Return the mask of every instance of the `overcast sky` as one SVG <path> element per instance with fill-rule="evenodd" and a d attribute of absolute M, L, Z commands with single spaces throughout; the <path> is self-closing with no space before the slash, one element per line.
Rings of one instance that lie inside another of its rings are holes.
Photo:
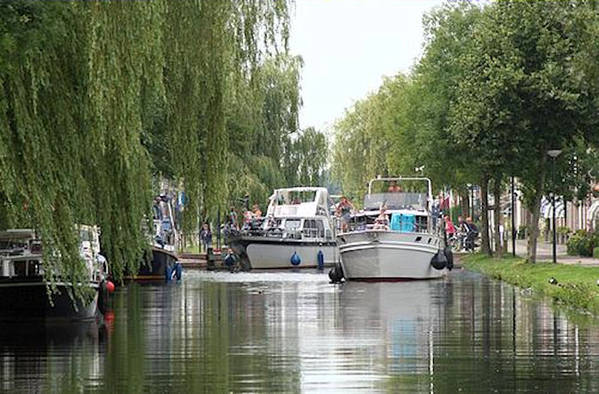
<path fill-rule="evenodd" d="M 323 131 L 337 119 L 357 100 L 376 90 L 382 82 L 382 77 L 394 75 L 398 72 L 408 72 L 421 53 L 423 40 L 422 16 L 433 8 L 442 4 L 443 0 L 297 0 L 295 10 L 292 14 L 291 52 L 303 58 L 302 86 L 303 108 L 300 114 L 300 124 L 302 128 L 313 126 Z"/>

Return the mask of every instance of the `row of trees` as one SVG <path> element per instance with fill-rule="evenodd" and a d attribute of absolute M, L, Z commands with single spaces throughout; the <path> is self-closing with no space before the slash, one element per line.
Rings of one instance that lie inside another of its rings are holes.
<path fill-rule="evenodd" d="M 517 177 L 523 193 L 523 201 L 532 213 L 529 230 L 528 259 L 535 262 L 541 199 L 552 191 L 570 200 L 586 196 L 597 165 L 595 160 L 599 135 L 597 128 L 599 104 L 599 65 L 596 60 L 599 31 L 599 5 L 594 1 L 561 1 L 557 2 L 501 0 L 485 5 L 467 2 L 452 3 L 435 10 L 424 18 L 426 41 L 424 53 L 410 74 L 386 79 L 378 91 L 355 105 L 336 126 L 333 168 L 347 193 L 361 194 L 367 179 L 377 174 L 412 174 L 417 166 L 439 186 L 451 187 L 465 196 L 467 183 L 480 185 L 482 199 L 482 248 L 490 253 L 488 234 L 488 194 L 492 193 L 498 203 L 506 181 L 512 176 Z M 563 150 L 556 163 L 558 177 L 551 179 L 551 160 L 546 153 L 553 149 Z M 494 205 L 496 217 L 501 217 L 500 203 Z"/>
<path fill-rule="evenodd" d="M 153 178 L 167 177 L 183 184 L 188 197 L 186 228 L 195 228 L 199 216 L 205 216 L 245 194 L 263 201 L 273 187 L 302 182 L 317 183 L 324 163 L 311 160 L 327 147 L 321 134 L 312 129 L 300 132 L 297 119 L 301 101 L 299 88 L 301 59 L 287 55 L 289 8 L 288 1 L 156 1 L 49 2 L 20 0 L 0 2 L 0 220 L 0 227 L 32 227 L 38 229 L 44 242 L 46 275 L 50 280 L 58 276 L 76 281 L 84 277 L 79 262 L 77 237 L 73 230 L 77 223 L 98 224 L 102 230 L 102 246 L 118 280 L 125 270 L 136 270 L 142 250 L 148 245 L 141 226 L 151 207 Z"/>

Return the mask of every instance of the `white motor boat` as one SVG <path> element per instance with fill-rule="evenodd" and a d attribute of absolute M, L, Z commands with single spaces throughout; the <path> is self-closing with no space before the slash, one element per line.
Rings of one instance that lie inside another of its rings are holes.
<path fill-rule="evenodd" d="M 347 280 L 368 280 L 377 281 L 439 278 L 453 267 L 451 252 L 446 249 L 442 230 L 436 227 L 430 211 L 432 204 L 432 192 L 431 183 L 428 178 L 378 178 L 370 181 L 367 194 L 364 201 L 364 210 L 352 215 L 348 230 L 336 236 L 341 259 L 340 265 L 342 273 L 337 266 L 331 274 L 331 279 L 336 280 L 342 274 Z M 409 180 L 410 185 L 425 183 L 425 187 L 414 188 L 425 192 L 403 192 L 399 187 L 393 192 L 374 193 L 373 188 L 374 182 L 390 182 L 397 183 Z"/>
<path fill-rule="evenodd" d="M 315 268 L 334 265 L 337 257 L 337 252 L 334 234 L 334 227 L 329 210 L 329 196 L 326 188 L 318 187 L 296 187 L 276 189 L 269 199 L 269 204 L 265 218 L 256 218 L 245 225 L 240 232 L 228 234 L 228 243 L 241 258 L 242 267 L 252 269 Z"/>

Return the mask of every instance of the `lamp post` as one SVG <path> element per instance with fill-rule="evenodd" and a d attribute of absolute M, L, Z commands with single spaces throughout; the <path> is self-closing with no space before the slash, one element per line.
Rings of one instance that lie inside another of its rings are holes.
<path fill-rule="evenodd" d="M 512 253 L 515 258 L 516 255 L 516 237 L 517 235 L 515 227 L 515 180 L 513 175 L 511 178 L 511 211 L 512 235 L 511 233 L 512 239 Z"/>
<path fill-rule="evenodd" d="M 556 233 L 556 219 L 555 196 L 555 162 L 557 157 L 561 154 L 562 150 L 550 150 L 546 152 L 552 159 L 552 181 L 553 185 L 552 200 L 552 213 L 553 235 L 553 244 L 552 253 L 553 263 L 557 263 L 556 254 L 556 244 L 557 240 Z"/>

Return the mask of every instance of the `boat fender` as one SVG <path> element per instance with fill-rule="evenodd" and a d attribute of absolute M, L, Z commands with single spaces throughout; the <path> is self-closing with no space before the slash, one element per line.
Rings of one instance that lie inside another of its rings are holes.
<path fill-rule="evenodd" d="M 452 270 L 454 266 L 453 259 L 453 252 L 452 252 L 450 247 L 448 246 L 447 245 L 444 249 L 444 253 L 447 261 L 447 266 L 448 270 Z"/>
<path fill-rule="evenodd" d="M 178 281 L 180 281 L 182 278 L 182 274 L 183 268 L 182 264 L 178 261 L 175 264 L 175 276 Z"/>
<path fill-rule="evenodd" d="M 317 265 L 319 270 L 320 270 L 324 269 L 324 255 L 322 251 L 323 250 L 319 250 L 317 254 Z"/>
<path fill-rule="evenodd" d="M 294 251 L 294 252 L 290 259 L 291 264 L 295 266 L 299 265 L 301 263 L 301 259 L 299 255 Z"/>
<path fill-rule="evenodd" d="M 435 269 L 440 270 L 444 269 L 447 265 L 447 259 L 443 250 L 439 250 L 432 258 L 431 260 L 431 264 Z"/>
<path fill-rule="evenodd" d="M 165 281 L 169 283 L 172 278 L 173 272 L 173 268 L 168 265 L 166 265 L 165 270 Z"/>
<path fill-rule="evenodd" d="M 344 276 L 343 269 L 339 263 L 336 263 L 334 267 L 330 270 L 328 274 L 331 281 L 331 283 L 341 283 L 343 280 Z"/>

